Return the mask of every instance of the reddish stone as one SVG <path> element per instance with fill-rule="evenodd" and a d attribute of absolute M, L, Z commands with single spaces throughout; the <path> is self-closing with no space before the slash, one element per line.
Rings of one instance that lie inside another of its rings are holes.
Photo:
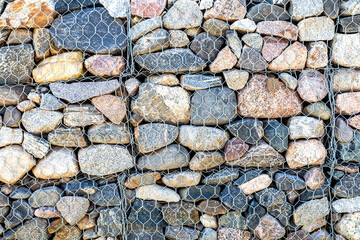
<path fill-rule="evenodd" d="M 276 58 L 271 62 L 268 68 L 270 70 L 275 71 L 296 70 L 300 70 L 305 68 L 306 61 L 307 59 L 307 50 L 305 46 L 299 42 L 294 42 L 288 47 Z"/>
<path fill-rule="evenodd" d="M 105 95 L 97 97 L 96 97 L 91 100 L 92 104 L 101 112 L 112 122 L 116 124 L 120 124 L 126 115 L 126 106 L 125 101 L 123 101 L 120 97 L 112 95 Z"/>
<path fill-rule="evenodd" d="M 348 165 L 336 165 L 334 169 L 337 170 L 347 173 L 355 173 L 359 172 L 359 167 L 355 165 L 350 164 Z"/>
<path fill-rule="evenodd" d="M 223 227 L 218 230 L 218 240 L 230 240 L 228 239 L 235 240 L 249 240 L 251 239 L 251 235 L 250 232 L 232 228 L 227 227 Z"/>
<path fill-rule="evenodd" d="M 298 92 L 300 96 L 304 101 L 311 102 L 316 102 L 320 101 L 327 96 L 328 92 L 327 82 L 324 75 L 318 71 L 316 70 L 303 70 L 300 75 L 298 82 Z"/>
<path fill-rule="evenodd" d="M 325 180 L 325 176 L 321 168 L 312 168 L 306 172 L 304 176 L 304 180 L 305 180 L 307 186 L 312 190 L 319 189 L 324 184 Z"/>
<path fill-rule="evenodd" d="M 235 55 L 232 52 L 229 47 L 226 46 L 226 47 L 221 50 L 218 54 L 215 60 L 210 64 L 209 68 L 211 72 L 215 73 L 220 72 L 224 70 L 229 70 L 233 68 L 236 64 L 237 63 L 237 59 Z"/>
<path fill-rule="evenodd" d="M 246 87 L 239 91 L 238 96 L 238 111 L 239 115 L 246 117 L 259 118 L 284 118 L 300 114 L 302 110 L 302 101 L 295 92 L 289 89 L 281 81 L 279 84 L 279 90 L 274 93 L 270 93 L 267 88 L 267 76 L 259 74 L 255 74 L 252 79 L 248 82 Z"/>
<path fill-rule="evenodd" d="M 102 55 L 95 55 L 90 57 L 85 60 L 85 66 L 88 71 L 94 75 L 101 76 L 119 76 L 121 72 L 125 71 L 125 60 L 124 58 L 120 56 Z"/>
<path fill-rule="evenodd" d="M 34 213 L 35 216 L 41 218 L 61 218 L 62 216 L 60 212 L 55 208 L 57 207 L 41 207 L 37 209 L 36 209 Z"/>
<path fill-rule="evenodd" d="M 298 32 L 298 28 L 293 24 L 289 22 L 285 21 L 264 21 L 258 23 L 256 32 L 261 34 L 280 37 L 295 41 L 297 38 Z"/>
<path fill-rule="evenodd" d="M 322 143 L 322 142 L 316 139 L 311 139 L 307 140 L 298 140 L 290 143 L 287 151 L 285 157 L 288 164 L 291 169 L 294 169 L 306 166 L 315 165 L 320 165 L 324 164 L 326 155 L 327 153 L 326 149 Z"/>
<path fill-rule="evenodd" d="M 358 130 L 360 130 L 360 115 L 355 115 L 357 116 L 354 116 L 349 119 L 348 120 L 348 124 L 352 127 Z"/>
<path fill-rule="evenodd" d="M 271 216 L 272 215 L 267 214 L 261 218 L 260 222 L 256 228 L 255 227 L 255 232 L 256 236 L 260 239 L 264 239 L 268 240 L 273 239 L 281 239 L 285 234 L 285 228 L 280 224 L 278 220 Z"/>
<path fill-rule="evenodd" d="M 338 114 L 347 115 L 351 115 L 360 113 L 360 92 L 351 92 L 347 93 L 337 94 L 335 98 L 335 112 Z"/>
<path fill-rule="evenodd" d="M 226 143 L 225 148 L 225 160 L 229 162 L 239 159 L 248 151 L 249 147 L 249 145 L 242 141 L 236 138 L 233 138 Z"/>
<path fill-rule="evenodd" d="M 213 7 L 207 10 L 206 11 L 204 15 L 204 19 L 207 20 L 211 18 L 214 18 L 225 21 L 234 21 L 239 20 L 244 18 L 246 14 L 246 7 L 241 4 L 241 1 L 237 0 L 216 0 L 214 3 Z"/>
<path fill-rule="evenodd" d="M 144 18 L 152 18 L 161 15 L 166 5 L 167 0 L 131 0 L 131 6 L 130 4 L 131 14 L 137 16 Z"/>
<path fill-rule="evenodd" d="M 280 55 L 285 48 L 289 45 L 289 41 L 287 39 L 276 37 L 265 36 L 262 50 L 262 54 L 266 61 L 267 60 L 269 62 Z"/>

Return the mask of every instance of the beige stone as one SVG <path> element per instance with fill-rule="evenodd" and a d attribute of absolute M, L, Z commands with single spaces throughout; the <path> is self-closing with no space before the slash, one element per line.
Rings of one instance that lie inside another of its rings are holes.
<path fill-rule="evenodd" d="M 179 80 L 178 79 L 175 74 L 174 74 L 164 73 L 166 74 L 156 75 L 147 76 L 146 81 L 150 83 L 162 85 L 167 86 L 176 86 L 180 84 Z"/>
<path fill-rule="evenodd" d="M 332 88 L 334 92 L 340 92 L 344 93 L 345 92 L 356 91 L 360 91 L 360 70 L 355 69 L 341 68 L 335 70 L 332 77 L 333 81 L 333 85 Z"/>
<path fill-rule="evenodd" d="M 288 123 L 289 131 L 289 138 L 293 140 L 296 139 L 305 139 L 316 138 L 320 138 L 324 135 L 325 131 L 325 126 L 323 121 L 312 117 L 302 116 L 294 116 L 289 119 Z"/>
<path fill-rule="evenodd" d="M 331 58 L 333 64 L 338 65 L 345 67 L 360 67 L 360 35 L 359 33 L 353 34 L 344 34 L 336 33 L 334 38 L 330 47 L 332 50 L 332 54 Z"/>
<path fill-rule="evenodd" d="M 307 58 L 307 50 L 305 46 L 299 42 L 294 42 L 288 47 L 284 50 L 282 54 L 273 60 L 270 64 L 268 68 L 268 70 L 276 71 L 295 70 L 300 70 L 305 68 L 305 66 Z"/>
<path fill-rule="evenodd" d="M 311 68 L 322 68 L 327 66 L 329 60 L 328 59 L 328 47 L 324 42 L 320 41 L 316 42 L 311 42 L 308 46 L 308 58 L 306 63 L 306 67 Z"/>
<path fill-rule="evenodd" d="M 240 90 L 244 88 L 249 78 L 249 72 L 241 70 L 235 69 L 234 70 L 224 71 L 223 70 L 223 75 L 227 85 L 231 90 Z"/>
<path fill-rule="evenodd" d="M 266 174 L 262 174 L 240 185 L 239 188 L 247 195 L 260 191 L 268 187 L 269 187 L 272 182 L 272 179 Z"/>
<path fill-rule="evenodd" d="M 180 196 L 173 190 L 169 188 L 157 185 L 148 185 L 146 186 L 142 186 L 136 189 L 136 198 L 139 198 L 145 200 L 151 200 L 167 202 L 179 202 L 180 200 Z"/>
<path fill-rule="evenodd" d="M 229 47 L 225 47 L 219 52 L 216 58 L 209 66 L 210 71 L 214 73 L 220 72 L 224 70 L 229 70 L 233 68 L 236 64 L 237 63 L 237 59 L 235 55 L 232 52 Z"/>
<path fill-rule="evenodd" d="M 61 121 L 63 117 L 63 113 L 54 111 L 50 111 L 42 110 L 38 108 L 35 108 L 31 110 L 23 113 L 22 118 L 22 123 L 25 129 L 29 132 L 35 134 L 47 133 L 52 131 L 57 128 Z"/>
<path fill-rule="evenodd" d="M 90 201 L 87 198 L 74 196 L 65 196 L 67 197 L 63 197 L 57 202 L 56 206 L 57 208 L 61 213 L 63 217 L 70 225 L 74 225 L 78 223 L 85 215 L 90 205 Z"/>
<path fill-rule="evenodd" d="M 348 92 L 350 93 L 345 93 L 337 94 L 335 97 L 335 111 L 337 114 L 348 115 L 352 115 L 360 113 L 360 92 Z"/>
<path fill-rule="evenodd" d="M 204 227 L 215 229 L 217 229 L 218 226 L 217 219 L 215 216 L 212 216 L 207 214 L 203 214 L 200 218 L 200 221 Z"/>
<path fill-rule="evenodd" d="M 23 101 L 17 105 L 17 109 L 21 111 L 22 112 L 24 112 L 32 109 L 36 107 L 36 105 L 33 101 L 29 100 L 24 100 L 26 101 Z"/>
<path fill-rule="evenodd" d="M 312 168 L 308 170 L 307 170 L 304 176 L 304 181 L 305 179 L 306 184 L 311 190 L 315 190 L 321 188 L 321 187 L 324 183 L 326 178 L 321 168 Z"/>
<path fill-rule="evenodd" d="M 156 181 L 161 179 L 161 177 L 160 173 L 156 172 L 147 172 L 143 173 L 136 173 L 129 176 L 129 177 L 124 184 L 124 186 L 130 189 L 134 189 L 140 186 L 151 185 L 156 183 Z"/>
<path fill-rule="evenodd" d="M 178 188 L 194 186 L 198 185 L 200 181 L 202 176 L 201 172 L 184 171 L 182 172 L 172 172 L 166 175 L 161 179 L 164 184 L 169 187 Z"/>
<path fill-rule="evenodd" d="M 124 100 L 117 96 L 111 95 L 102 95 L 104 96 L 99 96 L 92 99 L 91 101 L 94 106 L 101 112 L 112 122 L 116 124 L 120 124 L 122 122 L 126 115 L 126 105 Z"/>
<path fill-rule="evenodd" d="M 17 144 L 21 144 L 23 141 L 23 131 L 19 128 L 11 128 L 3 126 L 3 127 L 0 128 L 0 147 L 3 147 L 9 145 Z"/>

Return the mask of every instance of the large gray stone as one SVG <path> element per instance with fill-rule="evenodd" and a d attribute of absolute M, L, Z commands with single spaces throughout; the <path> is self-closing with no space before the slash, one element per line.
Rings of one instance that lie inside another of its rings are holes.
<path fill-rule="evenodd" d="M 129 32 L 129 37 L 132 41 L 136 41 L 137 40 L 141 37 L 150 32 L 162 26 L 162 19 L 160 16 L 156 16 L 156 17 L 139 22 L 141 23 L 136 24 L 132 27 L 131 28 Z"/>
<path fill-rule="evenodd" d="M 256 23 L 262 21 L 278 21 L 282 20 L 284 21 L 288 21 L 290 17 L 287 11 L 282 7 L 264 2 L 256 5 L 251 8 L 247 13 L 247 18 L 248 18 L 256 22 Z"/>
<path fill-rule="evenodd" d="M 47 230 L 48 224 L 47 219 L 34 218 L 25 222 L 21 225 L 13 229 L 9 229 L 3 236 L 7 239 L 28 240 L 36 240 L 34 239 L 42 240 L 46 240 L 50 238 L 50 235 Z"/>
<path fill-rule="evenodd" d="M 129 129 L 127 125 L 125 124 L 120 124 L 120 125 L 109 123 L 106 122 L 95 126 L 90 126 L 89 130 L 88 128 L 87 136 L 90 142 L 96 143 L 115 144 L 126 144 L 130 143 L 131 139 L 131 134 Z"/>
<path fill-rule="evenodd" d="M 198 56 L 204 60 L 208 63 L 214 61 L 222 46 L 224 42 L 225 41 L 221 38 L 216 37 L 208 33 L 204 32 L 195 36 L 193 41 L 192 41 L 190 45 L 190 49 Z"/>
<path fill-rule="evenodd" d="M 263 123 L 264 122 L 250 118 L 245 118 L 232 123 L 230 123 L 227 127 L 227 129 L 237 138 L 247 143 L 251 144 L 255 144 L 263 137 L 264 133 L 263 126 L 262 127 Z"/>
<path fill-rule="evenodd" d="M 345 33 L 349 34 L 350 33 L 356 33 L 360 32 L 360 16 L 358 15 L 355 16 L 340 18 L 339 25 L 339 30 L 341 33 Z"/>
<path fill-rule="evenodd" d="M 335 26 L 334 22 L 330 18 L 322 16 L 323 17 L 318 17 L 308 18 L 303 20 L 298 23 L 299 39 L 301 41 L 313 41 L 328 40 L 332 40 L 334 37 L 335 30 Z"/>
<path fill-rule="evenodd" d="M 163 19 L 165 28 L 170 29 L 174 29 L 193 28 L 198 27 L 200 26 L 202 22 L 203 16 L 202 12 L 200 10 L 199 6 L 196 2 L 189 0 L 185 0 L 183 1 L 176 1 L 174 4 L 168 11 L 164 16 Z"/>
<path fill-rule="evenodd" d="M 323 2 L 323 0 L 290 0 L 290 5 L 289 12 L 293 20 L 298 21 L 299 21 L 306 17 L 321 15 L 324 9 Z"/>
<path fill-rule="evenodd" d="M 59 188 L 55 186 L 49 186 L 51 187 L 47 187 L 41 188 L 32 193 L 32 194 L 28 200 L 28 201 L 31 206 L 31 207 L 36 208 L 48 206 L 55 206 L 58 201 L 59 201 L 63 191 Z"/>
<path fill-rule="evenodd" d="M 329 202 L 327 198 L 321 198 L 323 199 L 318 199 L 309 201 L 304 203 L 297 208 L 294 212 L 293 219 L 294 217 L 294 223 L 298 226 L 305 226 L 311 224 L 317 220 L 322 218 L 329 214 L 330 210 Z"/>
<path fill-rule="evenodd" d="M 97 188 L 97 192 L 94 194 L 89 195 L 89 199 L 96 205 L 102 207 L 121 206 L 122 203 L 120 197 L 118 188 L 116 183 L 111 183 L 113 184 L 108 184 Z"/>
<path fill-rule="evenodd" d="M 256 50 L 252 48 L 244 48 L 242 52 L 238 63 L 241 69 L 245 69 L 257 72 L 260 71 L 267 69 L 268 65 L 268 64 L 264 58 L 261 54 L 261 53 Z"/>
<path fill-rule="evenodd" d="M 337 158 L 348 162 L 355 162 L 359 163 L 360 161 L 360 134 L 358 131 L 354 131 L 352 140 L 349 142 L 343 142 L 337 141 L 336 154 Z"/>
<path fill-rule="evenodd" d="M 126 214 L 121 208 L 117 207 L 113 208 L 101 209 L 100 214 L 97 220 L 98 234 L 101 236 L 111 236 L 115 237 L 122 234 L 123 232 L 123 224 L 125 224 L 123 220 Z"/>

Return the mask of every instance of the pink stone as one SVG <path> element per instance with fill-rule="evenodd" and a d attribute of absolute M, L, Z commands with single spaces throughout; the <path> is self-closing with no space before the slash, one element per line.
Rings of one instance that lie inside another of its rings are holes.
<path fill-rule="evenodd" d="M 131 6 L 130 4 L 131 14 L 134 15 L 144 18 L 152 18 L 161 15 L 166 5 L 167 0 L 131 0 Z"/>
<path fill-rule="evenodd" d="M 311 102 L 316 102 L 320 101 L 327 96 L 328 92 L 327 82 L 324 75 L 318 71 L 316 70 L 303 70 L 300 75 L 298 82 L 298 92 L 300 96 L 304 101 Z"/>
<path fill-rule="evenodd" d="M 275 239 L 281 239 L 285 234 L 285 228 L 280 224 L 278 220 L 271 216 L 272 215 L 267 214 L 261 218 L 259 225 L 255 228 L 255 232 L 256 236 L 260 239 L 264 239 L 268 240 Z"/>
<path fill-rule="evenodd" d="M 231 228 L 227 227 L 221 227 L 218 231 L 218 240 L 230 240 L 228 239 L 235 240 L 250 240 L 251 236 L 251 235 L 249 232 L 238 229 Z"/>
<path fill-rule="evenodd" d="M 120 56 L 102 55 L 95 55 L 90 57 L 85 60 L 85 66 L 88 71 L 94 75 L 101 76 L 119 76 L 121 72 L 125 71 L 125 60 L 124 58 Z"/>
<path fill-rule="evenodd" d="M 351 92 L 347 93 L 337 94 L 335 98 L 335 112 L 338 114 L 347 115 L 351 115 L 360 113 L 360 92 Z"/>
<path fill-rule="evenodd" d="M 229 47 L 226 46 L 226 47 L 221 50 L 218 54 L 215 60 L 210 64 L 209 68 L 211 72 L 215 73 L 220 72 L 224 70 L 229 70 L 233 68 L 236 64 L 237 63 L 237 59 L 235 55 L 232 52 Z"/>
<path fill-rule="evenodd" d="M 264 21 L 258 23 L 256 32 L 265 35 L 276 36 L 288 39 L 293 41 L 297 40 L 298 30 L 298 28 L 293 24 L 289 22 L 285 21 Z"/>
<path fill-rule="evenodd" d="M 304 176 L 304 180 L 305 180 L 307 186 L 312 190 L 318 189 L 324 184 L 325 180 L 325 176 L 321 169 L 322 168 L 312 168 L 306 172 Z"/>
<path fill-rule="evenodd" d="M 307 49 L 304 45 L 299 42 L 294 42 L 288 47 L 276 58 L 271 62 L 268 68 L 269 70 L 274 71 L 296 70 L 300 70 L 305 68 L 305 66 L 307 58 Z"/>
<path fill-rule="evenodd" d="M 213 18 L 225 21 L 234 21 L 239 20 L 244 18 L 246 14 L 246 8 L 241 3 L 241 1 L 237 0 L 216 0 L 214 3 L 213 7 L 205 11 L 204 18 L 206 20 Z"/>
<path fill-rule="evenodd" d="M 246 143 L 236 138 L 233 138 L 226 143 L 225 148 L 225 159 L 228 163 L 229 162 L 239 159 L 248 151 L 249 147 Z"/>
<path fill-rule="evenodd" d="M 280 55 L 285 48 L 289 45 L 289 41 L 287 39 L 276 37 L 265 36 L 263 39 L 264 39 L 264 42 L 262 50 L 262 54 L 266 61 L 267 60 L 269 62 Z"/>

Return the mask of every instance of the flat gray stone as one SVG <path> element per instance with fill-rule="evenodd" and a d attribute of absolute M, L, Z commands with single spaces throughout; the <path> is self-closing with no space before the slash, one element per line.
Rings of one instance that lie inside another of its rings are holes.
<path fill-rule="evenodd" d="M 55 186 L 49 186 L 51 187 L 47 187 L 41 188 L 33 192 L 28 201 L 31 206 L 31 207 L 36 208 L 48 206 L 55 206 L 58 201 L 59 201 L 62 194 L 63 190 Z"/>
<path fill-rule="evenodd" d="M 139 23 L 132 26 L 129 32 L 129 37 L 132 41 L 136 41 L 137 40 L 141 37 L 150 32 L 162 26 L 162 19 L 160 16 L 156 16 L 156 17 L 142 21 Z"/>
<path fill-rule="evenodd" d="M 354 16 L 340 18 L 339 25 L 339 31 L 342 33 L 348 33 L 346 34 L 353 33 L 358 33 L 360 30 L 360 15 L 356 15 Z"/>
<path fill-rule="evenodd" d="M 275 5 L 267 3 L 261 3 L 252 7 L 247 13 L 247 18 L 248 18 L 256 22 L 256 23 L 262 21 L 279 21 L 283 20 L 284 21 L 288 21 L 290 18 L 289 13 L 282 7 Z"/>
<path fill-rule="evenodd" d="M 89 200 L 90 200 L 96 205 L 102 207 L 121 206 L 122 202 L 120 198 L 119 191 L 116 183 L 111 183 L 113 184 L 108 184 L 97 188 L 97 192 L 94 194 L 89 195 Z"/>
<path fill-rule="evenodd" d="M 127 125 L 125 124 L 120 124 L 120 125 L 109 123 L 106 122 L 95 126 L 90 126 L 90 127 L 87 133 L 87 136 L 90 142 L 96 143 L 115 144 L 126 144 L 130 143 L 131 139 L 131 134 Z"/>
<path fill-rule="evenodd" d="M 244 69 L 254 71 L 256 72 L 265 70 L 268 66 L 268 64 L 264 58 L 261 54 L 261 53 L 256 50 L 252 48 L 244 48 L 240 57 L 239 62 L 238 64 L 241 69 Z"/>

